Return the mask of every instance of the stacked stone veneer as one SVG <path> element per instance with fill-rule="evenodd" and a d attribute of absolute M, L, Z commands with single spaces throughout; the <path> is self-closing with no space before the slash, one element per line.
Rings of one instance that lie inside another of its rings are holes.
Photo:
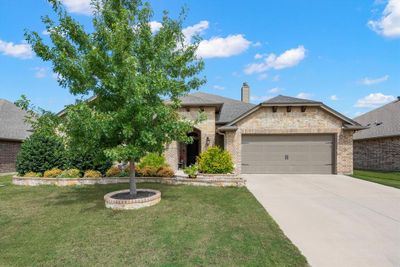
<path fill-rule="evenodd" d="M 187 108 L 181 108 L 179 111 L 180 116 L 185 119 L 196 120 L 200 111 L 202 111 L 205 114 L 206 118 L 205 120 L 195 126 L 196 129 L 200 131 L 200 137 L 201 147 L 200 152 L 205 150 L 207 147 L 206 141 L 208 136 L 210 141 L 209 146 L 215 145 L 216 128 L 215 127 L 215 107 L 189 107 Z M 169 165 L 175 170 L 177 169 L 179 160 L 179 143 L 175 141 L 167 145 L 164 154 L 166 158 Z"/>
<path fill-rule="evenodd" d="M 357 169 L 373 170 L 388 171 L 400 171 L 400 136 L 395 137 L 379 138 L 374 139 L 356 140 L 354 142 L 354 168 Z"/>
<path fill-rule="evenodd" d="M 306 112 L 301 112 L 301 107 L 292 107 L 291 112 L 287 112 L 287 107 L 278 107 L 276 112 L 273 112 L 272 107 L 261 107 L 261 108 L 243 119 L 235 125 L 239 128 L 235 131 L 226 132 L 225 139 L 225 149 L 232 154 L 235 165 L 235 172 L 240 174 L 241 168 L 241 136 L 244 134 L 333 134 L 335 142 L 335 155 L 336 173 L 345 174 L 351 174 L 353 171 L 353 144 L 352 138 L 354 131 L 344 130 L 342 128 L 343 124 L 342 120 L 336 117 L 319 107 L 307 107 Z"/>
<path fill-rule="evenodd" d="M 16 172 L 15 171 L 15 169 L 16 157 L 19 151 L 21 146 L 21 142 L 0 140 L 0 173 Z"/>

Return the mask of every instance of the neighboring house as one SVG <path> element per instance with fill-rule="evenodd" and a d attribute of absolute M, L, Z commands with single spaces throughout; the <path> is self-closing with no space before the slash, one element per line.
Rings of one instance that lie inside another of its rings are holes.
<path fill-rule="evenodd" d="M 355 118 L 354 120 L 361 124 L 365 125 L 369 128 L 356 133 L 354 136 L 354 168 L 357 169 L 373 170 L 390 171 L 400 171 L 400 96 L 398 99 L 390 103 Z"/>
<path fill-rule="evenodd" d="M 365 127 L 330 108 L 321 102 L 284 96 L 278 96 L 256 105 L 249 103 L 250 89 L 245 82 L 242 87 L 242 101 L 232 99 L 216 95 L 198 92 L 181 98 L 182 106 L 179 112 L 185 118 L 195 118 L 200 110 L 207 114 L 207 119 L 196 126 L 189 135 L 194 137 L 193 144 L 186 144 L 174 142 L 168 145 L 165 154 L 169 163 L 174 169 L 193 164 L 200 152 L 213 145 L 219 145 L 232 154 L 236 174 L 245 173 L 309 173 L 326 174 L 337 173 L 350 174 L 353 170 L 353 135 L 356 130 L 365 129 Z"/>
<path fill-rule="evenodd" d="M 25 122 L 26 111 L 22 110 L 12 103 L 4 99 L 0 99 L 0 173 L 15 172 L 15 167 L 16 157 L 20 149 L 22 141 L 29 137 L 31 133 L 30 128 Z"/>

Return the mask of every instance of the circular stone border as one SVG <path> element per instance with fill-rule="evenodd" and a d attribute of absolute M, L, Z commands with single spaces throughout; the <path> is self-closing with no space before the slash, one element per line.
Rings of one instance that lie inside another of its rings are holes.
<path fill-rule="evenodd" d="M 124 190 L 116 191 L 108 193 L 104 196 L 105 204 L 106 208 L 117 210 L 129 210 L 138 209 L 151 206 L 158 204 L 161 200 L 161 192 L 156 190 L 148 189 L 137 189 L 137 192 L 152 192 L 156 194 L 149 197 L 134 199 L 118 199 L 112 198 L 115 194 L 124 193 L 128 193 L 129 189 Z"/>

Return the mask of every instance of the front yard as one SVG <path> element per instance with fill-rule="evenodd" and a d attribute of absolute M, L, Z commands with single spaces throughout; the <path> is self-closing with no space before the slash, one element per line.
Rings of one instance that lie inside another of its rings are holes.
<path fill-rule="evenodd" d="M 0 188 L 0 266 L 182 266 L 307 266 L 306 261 L 295 246 L 287 239 L 272 219 L 246 188 L 221 188 L 161 185 L 157 184 L 139 184 L 140 188 L 146 187 L 161 190 L 163 199 L 157 206 L 135 211 L 114 211 L 105 209 L 103 197 L 105 193 L 125 188 L 129 185 L 106 185 L 75 187 L 55 187 L 51 186 L 29 187 L 15 186 L 11 184 L 11 177 L 0 177 L 0 184 L 7 185 Z"/>
<path fill-rule="evenodd" d="M 355 170 L 353 176 L 352 174 L 353 177 L 385 185 L 397 188 L 400 188 L 400 172 L 383 172 L 371 171 Z"/>

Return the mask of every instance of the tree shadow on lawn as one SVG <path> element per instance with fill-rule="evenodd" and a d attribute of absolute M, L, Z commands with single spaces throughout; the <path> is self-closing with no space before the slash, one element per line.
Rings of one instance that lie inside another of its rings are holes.
<path fill-rule="evenodd" d="M 115 185 L 96 185 L 76 186 L 66 187 L 61 191 L 46 197 L 46 206 L 52 206 L 57 205 L 61 206 L 78 205 L 82 206 L 82 212 L 92 211 L 96 211 L 106 209 L 104 201 L 104 195 L 108 193 L 129 188 L 129 184 L 117 184 Z M 138 184 L 138 189 L 142 188 L 153 189 L 161 191 L 162 196 L 162 200 L 176 201 L 181 198 L 179 195 L 171 192 L 175 191 L 173 187 L 178 187 L 173 185 L 166 185 L 156 184 L 145 183 L 141 184 Z"/>

